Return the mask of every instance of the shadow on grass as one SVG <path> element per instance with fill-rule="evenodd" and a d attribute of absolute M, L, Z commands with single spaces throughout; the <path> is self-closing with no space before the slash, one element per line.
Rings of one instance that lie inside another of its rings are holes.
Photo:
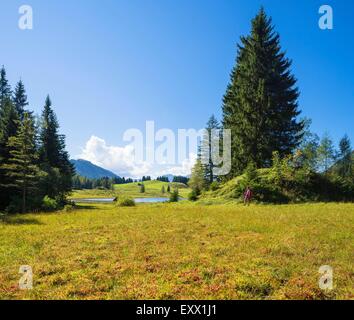
<path fill-rule="evenodd" d="M 2 223 L 8 225 L 43 225 L 43 223 L 36 219 L 30 218 L 12 217 L 7 216 L 3 217 L 0 217 L 0 223 Z"/>
<path fill-rule="evenodd" d="M 76 210 L 92 210 L 97 209 L 97 206 L 91 205 L 76 204 L 75 209 Z"/>

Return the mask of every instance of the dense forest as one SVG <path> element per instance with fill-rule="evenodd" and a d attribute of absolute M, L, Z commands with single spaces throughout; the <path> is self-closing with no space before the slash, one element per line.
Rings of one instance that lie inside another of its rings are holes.
<path fill-rule="evenodd" d="M 33 211 L 48 208 L 55 209 L 63 206 L 66 202 L 66 196 L 72 191 L 72 178 L 74 170 L 69 160 L 69 156 L 65 148 L 65 137 L 59 133 L 59 125 L 49 95 L 46 99 L 41 116 L 37 119 L 31 111 L 27 109 L 28 104 L 26 92 L 23 82 L 19 81 L 13 91 L 8 82 L 5 69 L 3 66 L 0 73 L 0 209 L 9 212 L 22 212 Z"/>
<path fill-rule="evenodd" d="M 298 105 L 299 90 L 296 86 L 296 80 L 291 71 L 291 62 L 285 55 L 280 46 L 280 36 L 275 31 L 271 20 L 262 8 L 253 20 L 250 34 L 240 39 L 235 66 L 231 73 L 231 79 L 224 96 L 222 108 L 223 118 L 220 124 L 213 115 L 209 120 L 206 127 L 209 137 L 201 143 L 199 158 L 192 172 L 190 183 L 193 190 L 190 198 L 196 200 L 201 193 L 208 190 L 214 191 L 217 197 L 221 182 L 227 183 L 233 180 L 232 191 L 227 193 L 234 198 L 242 198 L 244 188 L 251 186 L 255 192 L 255 198 L 261 201 L 279 202 L 331 200 L 342 201 L 354 200 L 354 156 L 350 141 L 347 135 L 342 138 L 337 149 L 327 132 L 320 138 L 310 131 L 311 120 L 300 118 L 301 112 Z M 227 177 L 216 177 L 213 173 L 214 166 L 210 152 L 213 143 L 210 131 L 221 128 L 230 129 L 232 134 L 232 169 Z M 210 161 L 202 161 L 203 157 Z"/>

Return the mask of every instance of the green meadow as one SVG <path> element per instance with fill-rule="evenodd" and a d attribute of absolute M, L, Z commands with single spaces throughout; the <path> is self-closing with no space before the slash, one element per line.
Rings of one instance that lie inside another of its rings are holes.
<path fill-rule="evenodd" d="M 354 299 L 354 204 L 325 203 L 289 205 L 253 205 L 247 207 L 231 202 L 227 204 L 193 203 L 187 201 L 174 204 L 145 204 L 134 207 L 124 208 L 112 204 L 82 205 L 69 212 L 44 213 L 6 216 L 0 220 L 0 299 Z M 318 283 L 320 278 L 319 268 L 324 265 L 332 266 L 334 274 L 334 288 L 330 291 L 321 290 Z M 20 278 L 19 269 L 21 265 L 30 265 L 33 270 L 33 290 L 19 291 L 18 283 Z M 130 193 L 117 186 L 116 191 Z"/>
<path fill-rule="evenodd" d="M 146 181 L 143 183 L 145 187 L 145 192 L 143 193 L 140 192 L 140 182 L 127 184 L 115 185 L 113 190 L 77 190 L 72 193 L 71 197 L 72 199 L 93 198 L 125 197 L 136 198 L 143 198 L 164 197 L 169 198 L 170 195 L 167 190 L 169 183 L 157 181 Z M 191 190 L 188 186 L 180 183 L 170 183 L 171 192 L 172 191 L 177 188 L 181 197 L 186 199 Z M 163 186 L 165 190 L 165 193 L 162 192 Z"/>

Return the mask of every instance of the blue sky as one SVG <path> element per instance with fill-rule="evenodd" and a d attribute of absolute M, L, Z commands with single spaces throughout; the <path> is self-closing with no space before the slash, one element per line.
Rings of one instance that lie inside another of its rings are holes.
<path fill-rule="evenodd" d="M 27 89 L 31 108 L 39 114 L 46 95 L 50 94 L 61 125 L 61 130 L 67 137 L 68 150 L 73 158 L 83 154 L 83 149 L 92 136 L 99 137 L 98 143 L 118 152 L 124 144 L 122 138 L 124 131 L 130 128 L 144 129 L 146 120 L 155 120 L 157 128 L 202 128 L 211 113 L 221 116 L 221 102 L 235 59 L 237 43 L 241 35 L 249 33 L 251 19 L 262 4 L 272 19 L 281 37 L 282 47 L 293 61 L 293 72 L 297 78 L 301 94 L 299 102 L 304 116 L 313 118 L 312 130 L 321 135 L 327 129 L 336 142 L 346 133 L 354 140 L 354 59 L 354 4 L 353 0 L 312 1 L 308 0 L 292 1 L 266 0 L 260 1 L 216 0 L 102 0 L 49 1 L 43 0 L 2 0 L 0 7 L 0 30 L 2 46 L 0 52 L 0 64 L 5 65 L 12 85 L 21 77 Z M 32 5 L 34 13 L 34 29 L 25 31 L 18 29 L 18 8 L 23 4 Z M 334 11 L 334 29 L 325 31 L 318 28 L 318 9 L 323 4 L 330 4 Z M 109 168 L 118 171 L 119 167 L 105 163 Z"/>

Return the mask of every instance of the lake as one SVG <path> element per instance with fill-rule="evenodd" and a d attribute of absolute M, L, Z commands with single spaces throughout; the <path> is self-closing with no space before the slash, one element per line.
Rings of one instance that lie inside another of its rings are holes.
<path fill-rule="evenodd" d="M 114 198 L 87 198 L 85 199 L 72 199 L 72 201 L 79 203 L 112 203 L 114 200 Z M 133 200 L 137 203 L 161 203 L 169 201 L 169 199 L 167 198 L 136 198 Z"/>
<path fill-rule="evenodd" d="M 169 199 L 167 198 L 137 198 L 133 200 L 137 203 L 161 203 L 169 201 Z"/>

